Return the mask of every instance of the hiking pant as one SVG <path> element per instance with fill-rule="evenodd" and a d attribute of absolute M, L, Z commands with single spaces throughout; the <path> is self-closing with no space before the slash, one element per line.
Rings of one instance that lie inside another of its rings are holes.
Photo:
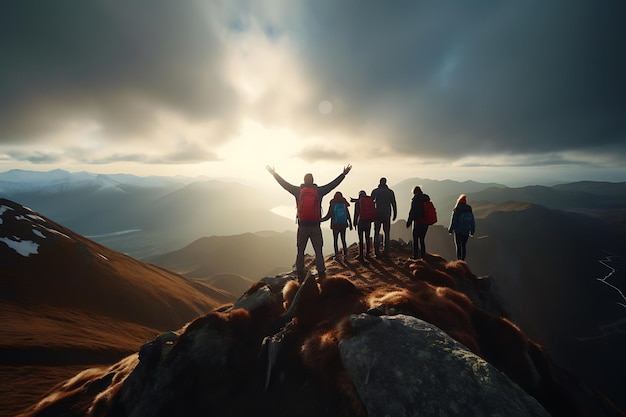
<path fill-rule="evenodd" d="M 457 257 L 458 260 L 465 260 L 466 254 L 466 245 L 469 238 L 469 235 L 463 234 L 459 234 L 455 233 L 454 235 L 455 239 L 455 242 Z"/>
<path fill-rule="evenodd" d="M 380 229 L 382 224 L 384 235 L 384 244 L 383 255 L 387 255 L 390 238 L 390 214 L 381 214 L 383 215 L 377 213 L 377 217 L 374 223 L 374 246 L 375 254 L 378 255 L 380 254 Z"/>
<path fill-rule="evenodd" d="M 359 257 L 361 258 L 365 255 L 369 255 L 371 248 L 371 222 L 363 222 L 359 221 L 357 228 L 359 239 Z M 365 242 L 366 252 L 363 252 L 364 246 Z"/>
<path fill-rule="evenodd" d="M 425 239 L 426 234 L 428 229 L 428 225 L 413 223 L 413 258 L 424 258 L 426 254 Z"/>
<path fill-rule="evenodd" d="M 305 251 L 309 238 L 315 253 L 315 261 L 318 274 L 325 274 L 325 266 L 323 254 L 322 252 L 323 240 L 321 228 L 319 224 L 313 225 L 299 225 L 297 232 L 297 246 L 296 269 L 298 276 L 304 278 L 304 259 Z"/>
<path fill-rule="evenodd" d="M 334 250 L 334 252 L 337 257 L 339 253 L 338 246 L 338 238 L 341 237 L 342 244 L 343 248 L 343 256 L 347 256 L 346 232 L 346 227 L 341 227 L 339 228 L 333 228 Z"/>

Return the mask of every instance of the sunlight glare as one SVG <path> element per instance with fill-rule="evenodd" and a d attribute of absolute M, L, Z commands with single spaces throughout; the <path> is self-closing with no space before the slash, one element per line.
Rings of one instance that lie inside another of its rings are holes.
<path fill-rule="evenodd" d="M 285 128 L 268 128 L 254 121 L 248 120 L 242 123 L 240 135 L 218 149 L 218 153 L 219 157 L 233 166 L 245 171 L 258 172 L 259 165 L 264 169 L 266 165 L 273 165 L 283 161 L 293 160 L 293 156 L 299 149 L 299 139 L 295 133 Z"/>

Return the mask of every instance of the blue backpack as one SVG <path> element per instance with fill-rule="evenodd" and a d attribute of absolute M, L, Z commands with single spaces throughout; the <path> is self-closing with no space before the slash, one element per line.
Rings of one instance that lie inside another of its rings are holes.
<path fill-rule="evenodd" d="M 335 203 L 334 206 L 334 210 L 333 214 L 334 224 L 341 225 L 346 225 L 347 223 L 347 208 L 345 204 L 343 203 Z"/>

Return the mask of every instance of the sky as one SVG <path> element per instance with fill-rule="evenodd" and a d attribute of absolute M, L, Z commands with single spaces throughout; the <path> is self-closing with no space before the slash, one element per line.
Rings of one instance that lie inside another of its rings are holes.
<path fill-rule="evenodd" d="M 3 1 L 0 9 L 0 173 L 14 168 L 41 171 L 61 168 L 69 171 L 244 178 L 268 178 L 266 164 L 295 184 L 309 171 L 321 184 L 331 180 L 348 164 L 353 164 L 352 181 L 368 181 L 374 187 L 379 177 L 386 176 L 390 183 L 411 177 L 497 182 L 510 185 L 589 180 L 626 182 L 626 27 L 623 23 L 626 7 L 624 0 L 583 1 L 575 0 L 548 1 L 294 0 L 243 1 L 162 0 L 38 1 Z"/>

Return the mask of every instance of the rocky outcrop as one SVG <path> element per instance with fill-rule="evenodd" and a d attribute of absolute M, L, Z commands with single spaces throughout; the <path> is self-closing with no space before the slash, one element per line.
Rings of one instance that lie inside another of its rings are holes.
<path fill-rule="evenodd" d="M 500 415 L 512 417 L 549 416 L 548 412 L 532 397 L 497 369 L 436 327 L 419 319 L 405 315 L 377 317 L 365 314 L 351 318 L 354 335 L 341 341 L 339 347 L 341 358 L 370 417 L 435 415 L 456 416 L 471 416 Z"/>

